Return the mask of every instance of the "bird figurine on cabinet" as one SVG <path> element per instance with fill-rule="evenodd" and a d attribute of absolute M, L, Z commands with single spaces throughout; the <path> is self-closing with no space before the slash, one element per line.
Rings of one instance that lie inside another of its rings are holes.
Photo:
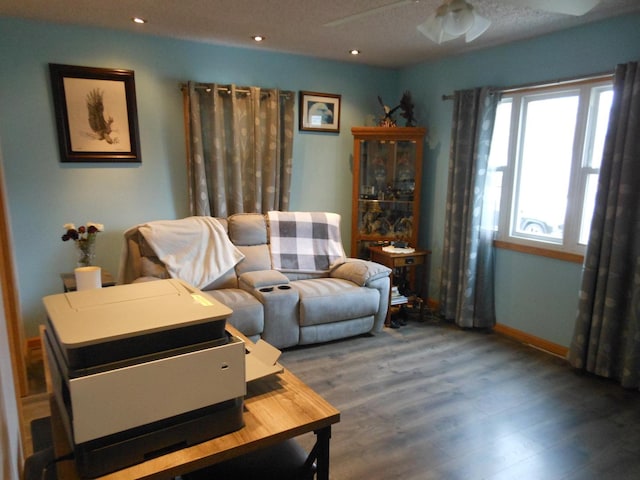
<path fill-rule="evenodd" d="M 396 121 L 393 117 L 393 115 L 399 108 L 401 110 L 400 116 L 406 120 L 405 126 L 410 127 L 415 126 L 414 109 L 414 105 L 410 91 L 406 90 L 404 93 L 398 105 L 392 108 L 384 104 L 382 98 L 378 95 L 378 101 L 383 108 L 384 116 L 379 122 L 379 126 L 386 127 L 396 127 L 397 125 Z"/>
<path fill-rule="evenodd" d="M 383 108 L 384 113 L 384 117 L 379 121 L 379 126 L 384 127 L 395 127 L 396 123 L 392 116 L 399 107 L 400 109 L 400 105 L 393 108 L 391 108 L 385 104 L 380 96 L 378 96 L 378 100 L 380 104 Z"/>
<path fill-rule="evenodd" d="M 413 127 L 415 123 L 414 113 L 413 112 L 414 106 L 412 98 L 410 91 L 406 90 L 404 93 L 400 101 L 400 107 L 402 111 L 399 115 L 406 119 L 406 123 L 405 126 L 409 127 Z"/>

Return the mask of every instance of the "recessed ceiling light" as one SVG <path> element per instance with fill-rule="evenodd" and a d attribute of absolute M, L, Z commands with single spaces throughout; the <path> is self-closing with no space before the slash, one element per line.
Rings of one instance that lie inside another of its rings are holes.
<path fill-rule="evenodd" d="M 350 54 L 356 56 L 354 55 L 358 55 L 362 52 L 360 50 L 356 49 L 351 49 L 349 52 Z"/>
<path fill-rule="evenodd" d="M 255 35 L 251 37 L 254 41 L 259 42 L 261 42 L 265 40 L 267 38 L 261 35 Z"/>
<path fill-rule="evenodd" d="M 143 24 L 147 23 L 147 20 L 143 18 L 139 17 L 132 17 L 131 21 L 132 20 L 135 23 L 139 24 Z"/>

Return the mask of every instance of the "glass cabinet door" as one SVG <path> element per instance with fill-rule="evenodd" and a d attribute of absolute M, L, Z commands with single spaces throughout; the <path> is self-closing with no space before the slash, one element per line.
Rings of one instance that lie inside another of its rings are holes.
<path fill-rule="evenodd" d="M 372 200 L 387 200 L 412 201 L 415 188 L 415 143 L 408 141 L 364 141 L 361 149 L 360 192 L 360 198 Z"/>
<path fill-rule="evenodd" d="M 419 203 L 419 185 L 421 145 L 416 139 L 372 138 L 358 138 L 354 131 L 355 142 L 354 155 L 355 164 L 354 173 L 354 210 L 352 220 L 352 255 L 362 258 L 368 258 L 368 246 L 374 243 L 404 241 L 415 246 L 417 239 L 417 207 Z M 391 134 L 396 128 L 381 128 L 381 134 Z M 402 130 L 423 130 L 414 128 L 403 128 Z"/>
<path fill-rule="evenodd" d="M 391 237 L 408 241 L 412 235 L 413 213 L 412 205 L 415 188 L 415 144 L 406 141 L 398 142 L 374 141 L 368 141 L 363 144 L 361 155 L 361 166 L 359 188 L 359 230 L 362 235 L 371 236 L 377 236 L 384 238 Z"/>

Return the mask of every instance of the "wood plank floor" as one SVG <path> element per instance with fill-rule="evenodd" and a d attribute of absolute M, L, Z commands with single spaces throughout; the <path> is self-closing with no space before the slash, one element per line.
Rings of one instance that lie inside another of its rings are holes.
<path fill-rule="evenodd" d="M 577 374 L 563 360 L 495 334 L 464 331 L 438 320 L 412 322 L 398 330 L 386 329 L 375 337 L 361 337 L 285 351 L 280 361 L 341 411 L 341 422 L 333 427 L 331 446 L 331 480 L 459 480 L 609 480 L 640 479 L 640 393 L 624 390 L 615 383 L 592 376 Z M 46 396 L 40 395 L 25 399 L 26 419 L 47 415 Z M 309 450 L 315 438 L 310 434 L 299 438 L 301 443 Z"/>
<path fill-rule="evenodd" d="M 321 345 L 285 351 L 281 362 L 341 411 L 341 422 L 333 427 L 331 448 L 331 478 L 338 480 L 358 479 L 447 480 L 537 480 L 640 479 L 640 393 L 625 390 L 611 381 L 576 373 L 561 359 L 495 334 L 464 331 L 443 322 L 433 320 L 422 323 L 413 321 L 399 330 L 386 329 L 375 337 L 362 337 Z M 308 450 L 313 444 L 312 435 L 300 439 Z"/>

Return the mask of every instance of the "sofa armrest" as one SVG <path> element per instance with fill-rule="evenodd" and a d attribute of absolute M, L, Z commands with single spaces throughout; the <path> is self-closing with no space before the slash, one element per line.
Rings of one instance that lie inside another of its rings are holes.
<path fill-rule="evenodd" d="M 171 277 L 164 264 L 157 257 L 153 256 L 142 256 L 140 259 L 140 273 L 142 277 L 154 277 L 160 279 L 167 279 L 171 278 Z"/>
<path fill-rule="evenodd" d="M 382 278 L 390 276 L 392 270 L 385 266 L 375 262 L 352 258 L 347 258 L 345 262 L 334 268 L 330 273 L 330 277 L 335 278 L 339 278 L 351 281 L 360 286 L 369 286 L 370 283 Z"/>
<path fill-rule="evenodd" d="M 361 286 L 378 290 L 380 296 L 379 301 L 379 307 L 374 317 L 374 323 L 370 333 L 374 334 L 382 330 L 389 306 L 390 279 L 391 269 L 381 264 L 374 262 L 352 258 L 348 258 L 345 263 L 339 265 L 330 272 L 330 277 L 339 278 L 351 281 Z"/>
<path fill-rule="evenodd" d="M 240 288 L 250 291 L 254 289 L 278 285 L 287 284 L 289 283 L 289 279 L 279 271 L 275 270 L 262 270 L 256 271 L 246 272 L 240 275 L 239 280 Z"/>

